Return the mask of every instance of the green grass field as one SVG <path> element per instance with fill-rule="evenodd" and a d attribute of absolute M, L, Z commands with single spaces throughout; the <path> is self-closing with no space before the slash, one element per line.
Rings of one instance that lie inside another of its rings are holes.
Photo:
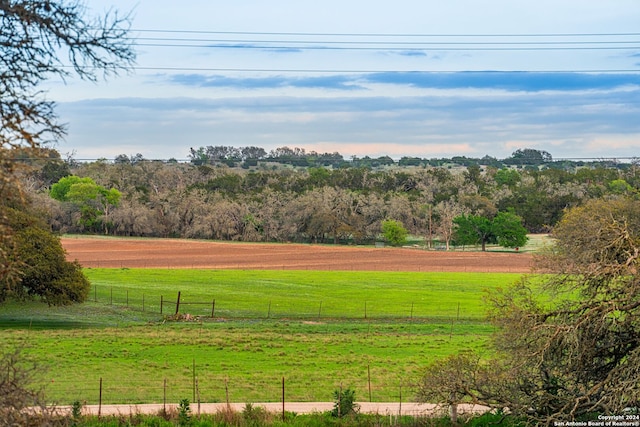
<path fill-rule="evenodd" d="M 357 272 L 91 269 L 86 272 L 94 286 L 87 304 L 53 309 L 34 302 L 23 304 L 11 303 L 0 306 L 0 338 L 4 348 L 22 347 L 24 353 L 47 368 L 45 381 L 48 399 L 64 405 L 76 400 L 97 403 L 100 383 L 103 379 L 103 403 L 144 403 L 193 399 L 195 383 L 200 401 L 238 401 L 242 402 L 279 401 L 284 377 L 287 401 L 332 401 L 332 391 L 341 386 L 356 389 L 358 399 L 378 401 L 412 400 L 411 386 L 427 363 L 443 356 L 470 348 L 482 352 L 493 330 L 484 320 L 483 296 L 486 290 L 510 284 L 522 275 L 516 274 Z M 174 313 L 177 291 L 182 294 L 181 312 L 195 315 L 191 322 L 173 322 L 160 315 L 160 297 L 169 302 L 163 307 L 165 315 Z M 209 318 L 215 298 L 215 318 Z"/>
<path fill-rule="evenodd" d="M 485 291 L 512 281 L 519 275 L 507 274 L 369 272 L 202 270 L 133 269 L 90 269 L 86 272 L 95 287 L 90 298 L 96 301 L 126 303 L 141 310 L 143 297 L 146 310 L 159 312 L 160 296 L 165 301 L 164 314 L 175 312 L 176 292 L 181 291 L 181 312 L 197 315 L 210 315 L 214 299 L 217 316 L 258 318 L 273 317 L 320 318 L 411 317 L 449 318 L 453 316 L 478 319 L 484 315 L 482 300 Z"/>

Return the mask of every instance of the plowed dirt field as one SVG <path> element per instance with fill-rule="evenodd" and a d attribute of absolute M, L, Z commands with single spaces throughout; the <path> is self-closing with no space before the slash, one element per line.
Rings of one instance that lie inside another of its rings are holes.
<path fill-rule="evenodd" d="M 311 270 L 450 272 L 502 272 L 525 273 L 530 271 L 532 264 L 532 255 L 528 253 L 507 252 L 445 251 L 430 251 L 417 248 L 382 248 L 321 245 L 230 243 L 176 239 L 125 239 L 94 237 L 63 237 L 62 243 L 70 260 L 78 260 L 82 266 L 97 268 L 188 268 L 230 269 Z"/>

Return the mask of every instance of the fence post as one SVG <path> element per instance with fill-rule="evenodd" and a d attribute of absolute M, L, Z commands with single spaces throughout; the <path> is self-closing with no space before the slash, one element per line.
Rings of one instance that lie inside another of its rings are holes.
<path fill-rule="evenodd" d="M 101 416 L 102 399 L 103 381 L 102 377 L 100 377 L 99 384 L 99 399 L 98 414 L 98 418 L 102 417 Z"/>
<path fill-rule="evenodd" d="M 166 403 L 167 385 L 167 380 L 165 377 L 163 384 L 163 415 L 165 415 L 167 414 L 166 409 Z"/>
<path fill-rule="evenodd" d="M 196 376 L 195 378 L 195 386 L 197 398 L 197 412 L 199 418 L 201 414 L 201 402 L 199 388 L 198 382 L 198 378 Z"/>
<path fill-rule="evenodd" d="M 369 402 L 372 402 L 372 398 L 371 381 L 370 365 L 369 363 L 367 367 L 368 377 L 368 384 L 369 398 Z"/>
<path fill-rule="evenodd" d="M 450 338 L 451 341 L 453 333 L 454 325 L 454 320 L 452 317 L 451 321 Z"/>
<path fill-rule="evenodd" d="M 113 305 L 113 287 L 111 287 L 110 290 L 110 305 Z"/>
<path fill-rule="evenodd" d="M 285 419 L 285 378 L 283 375 L 282 380 L 282 420 L 284 423 Z"/>
<path fill-rule="evenodd" d="M 212 306 L 211 318 L 214 318 L 215 310 L 215 299 L 213 299 Z"/>
<path fill-rule="evenodd" d="M 142 310 L 144 313 L 145 309 L 145 296 L 146 295 L 142 294 Z"/>
<path fill-rule="evenodd" d="M 337 403 L 338 415 L 339 420 L 342 416 L 341 412 L 342 402 L 342 383 L 340 383 L 340 385 Z"/>
<path fill-rule="evenodd" d="M 175 315 L 178 315 L 179 313 L 179 309 L 181 296 L 181 292 L 179 290 L 176 303 L 176 308 Z"/>
<path fill-rule="evenodd" d="M 195 357 L 193 360 L 192 377 L 193 375 L 193 398 L 192 402 L 195 402 L 196 400 L 196 370 Z"/>

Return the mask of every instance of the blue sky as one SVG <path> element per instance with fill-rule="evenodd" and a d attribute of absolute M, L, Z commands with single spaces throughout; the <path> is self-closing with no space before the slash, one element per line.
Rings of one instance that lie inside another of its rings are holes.
<path fill-rule="evenodd" d="M 210 145 L 259 146 L 268 150 L 285 145 L 323 152 L 339 152 L 345 156 L 481 157 L 487 155 L 503 159 L 519 148 L 545 149 L 556 158 L 640 157 L 640 4 L 637 0 L 590 1 L 452 0 L 341 1 L 239 0 L 233 2 L 144 0 L 91 0 L 86 5 L 97 14 L 113 8 L 132 13 L 132 36 L 136 38 L 138 58 L 133 72 L 95 84 L 74 80 L 48 83 L 49 98 L 57 101 L 61 120 L 68 123 L 69 135 L 57 148 L 80 159 L 108 158 L 139 153 L 148 159 L 187 158 L 190 148 Z"/>

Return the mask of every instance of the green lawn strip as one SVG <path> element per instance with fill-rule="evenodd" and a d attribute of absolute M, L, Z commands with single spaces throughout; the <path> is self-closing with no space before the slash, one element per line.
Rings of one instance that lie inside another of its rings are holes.
<path fill-rule="evenodd" d="M 204 402 L 225 401 L 228 392 L 230 401 L 279 401 L 281 394 L 281 383 L 284 376 L 286 395 L 289 401 L 326 401 L 332 399 L 331 392 L 341 386 L 356 389 L 360 399 L 368 400 L 368 371 L 371 375 L 372 399 L 376 401 L 398 400 L 401 385 L 407 397 L 411 395 L 410 386 L 427 362 L 464 349 L 474 349 L 482 351 L 492 328 L 481 322 L 461 322 L 452 324 L 349 321 L 345 322 L 267 321 L 263 320 L 197 323 L 169 323 L 147 326 L 45 330 L 11 329 L 2 331 L 4 344 L 23 347 L 23 352 L 47 367 L 46 381 L 47 399 L 66 405 L 76 400 L 97 403 L 100 377 L 103 381 L 103 403 L 139 403 L 162 402 L 164 398 L 164 381 L 167 381 L 167 399 L 171 402 L 193 397 L 193 366 L 195 362 L 200 399 Z"/>

